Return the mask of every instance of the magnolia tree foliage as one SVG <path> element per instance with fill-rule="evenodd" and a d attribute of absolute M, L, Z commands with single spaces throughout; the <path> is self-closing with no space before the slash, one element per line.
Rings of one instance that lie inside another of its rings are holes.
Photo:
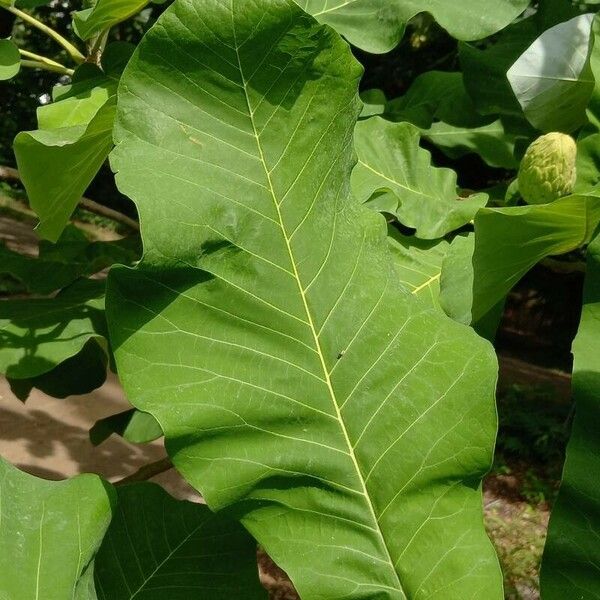
<path fill-rule="evenodd" d="M 547 256 L 586 249 L 589 264 L 581 325 L 573 348 L 576 413 L 561 492 L 550 525 L 541 578 L 543 599 L 600 599 L 600 287 L 599 65 L 595 4 L 523 0 L 389 1 L 174 0 L 137 46 L 109 41 L 111 28 L 145 8 L 145 1 L 100 0 L 73 15 L 78 41 L 67 40 L 23 10 L 41 2 L 1 6 L 60 42 L 74 65 L 65 65 L 0 39 L 0 78 L 9 79 L 25 68 L 45 69 L 68 76 L 52 90 L 52 102 L 38 109 L 38 130 L 18 133 L 14 146 L 17 163 L 43 241 L 36 259 L 2 248 L 1 272 L 21 282 L 25 295 L 0 302 L 0 368 L 23 399 L 34 386 L 60 398 L 96 388 L 112 368 L 123 384 L 131 409 L 98 422 L 89 434 L 96 444 L 115 432 L 133 443 L 162 437 L 173 465 L 207 503 L 178 502 L 155 484 L 113 485 L 89 473 L 60 483 L 41 480 L 0 461 L 0 595 L 1 599 L 265 598 L 256 573 L 256 542 L 288 573 L 303 600 L 503 599 L 502 573 L 483 526 L 481 480 L 491 466 L 497 425 L 494 396 L 498 368 L 492 340 L 506 295 L 527 271 Z M 408 22 L 423 10 L 460 42 L 460 71 L 422 73 L 402 97 L 389 99 L 379 89 L 358 93 L 362 72 L 349 44 L 370 52 L 388 52 L 401 40 Z M 140 231 L 115 242 L 91 242 L 68 222 L 84 191 L 107 158 L 120 191 L 135 202 Z M 436 166 L 425 145 L 453 158 L 471 154 L 510 173 L 502 185 L 482 190 L 460 190 L 454 170 Z"/>

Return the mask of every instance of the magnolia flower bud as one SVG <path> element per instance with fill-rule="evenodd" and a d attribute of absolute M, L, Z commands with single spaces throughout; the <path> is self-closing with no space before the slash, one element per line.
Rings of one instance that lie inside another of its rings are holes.
<path fill-rule="evenodd" d="M 561 197 L 572 193 L 576 179 L 576 163 L 577 149 L 576 144 L 572 137 L 563 133 L 553 132 L 540 137 L 531 144 L 525 154 L 521 163 L 518 176 L 518 183 L 520 195 L 528 204 L 538 204 L 549 203 Z"/>

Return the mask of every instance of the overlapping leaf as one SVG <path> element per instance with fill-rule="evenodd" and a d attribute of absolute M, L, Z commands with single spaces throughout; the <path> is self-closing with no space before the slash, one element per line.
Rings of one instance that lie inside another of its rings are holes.
<path fill-rule="evenodd" d="M 395 215 L 403 225 L 416 230 L 416 236 L 425 239 L 439 238 L 469 222 L 478 210 L 486 204 L 487 198 L 486 194 L 477 194 L 465 199 L 457 197 L 456 174 L 450 169 L 434 168 L 431 164 L 431 157 L 429 152 L 419 147 L 419 130 L 408 123 L 391 123 L 377 117 L 358 122 L 355 132 L 355 145 L 358 156 L 358 162 L 352 173 L 352 189 L 358 199 L 366 203 L 379 190 L 391 190 L 396 205 L 389 206 L 389 195 L 383 210 Z"/>
<path fill-rule="evenodd" d="M 578 332 L 573 345 L 573 393 L 576 403 L 576 413 L 569 442 L 561 487 L 557 501 L 552 511 L 542 565 L 541 576 L 542 597 L 546 600 L 562 600 L 570 598 L 584 598 L 588 600 L 600 599 L 600 439 L 598 435 L 600 428 L 600 235 L 596 236 L 588 248 L 587 268 L 582 316 Z"/>
<path fill-rule="evenodd" d="M 422 137 L 439 147 L 448 157 L 455 158 L 471 153 L 478 154 L 489 166 L 508 168 L 515 168 L 517 164 L 513 155 L 517 136 L 508 131 L 502 120 L 480 115 L 466 90 L 461 73 L 451 72 L 429 71 L 417 77 L 405 95 L 387 102 L 381 90 L 369 90 L 371 98 L 361 94 L 361 99 L 371 103 L 365 105 L 361 118 L 378 114 L 389 120 L 397 122 L 409 122 L 420 128 Z"/>
<path fill-rule="evenodd" d="M 173 462 L 215 510 L 228 505 L 290 575 L 303 598 L 396 599 L 427 597 L 442 600 L 502 597 L 501 579 L 494 553 L 482 527 L 480 478 L 489 465 L 495 429 L 493 394 L 495 362 L 491 348 L 465 327 L 458 325 L 405 292 L 388 253 L 384 219 L 351 197 L 348 181 L 353 163 L 352 134 L 359 109 L 357 86 L 360 70 L 343 41 L 286 0 L 177 0 L 147 34 L 125 71 L 120 89 L 115 152 L 112 159 L 120 188 L 139 206 L 146 254 L 137 269 L 112 269 L 109 279 L 109 321 L 120 375 L 132 404 L 158 418 Z"/>
<path fill-rule="evenodd" d="M 223 600 L 239 599 L 250 600 L 266 599 L 266 593 L 259 583 L 256 559 L 256 543 L 239 524 L 223 516 L 215 515 L 204 505 L 176 500 L 157 485 L 150 483 L 141 483 L 117 488 L 118 508 L 94 563 L 95 583 L 98 600 L 131 600 L 135 598 L 147 600 L 196 600 L 200 599 Z"/>
<path fill-rule="evenodd" d="M 296 0 L 301 7 L 322 22 L 333 27 L 342 34 L 353 44 L 370 52 L 382 53 L 393 49 L 402 37 L 406 23 L 413 17 L 422 12 L 430 12 L 441 26 L 457 39 L 468 40 L 481 39 L 498 31 L 507 25 L 528 6 L 530 0 L 454 0 L 450 3 L 446 0 Z"/>
<path fill-rule="evenodd" d="M 84 571 L 98 549 L 111 519 L 115 498 L 113 490 L 97 476 L 88 474 L 79 476 L 66 481 L 56 482 L 45 481 L 20 471 L 0 458 L 0 598 L 9 600 L 63 600 L 67 598 L 88 599 L 87 594 L 79 595 L 79 585 Z"/>

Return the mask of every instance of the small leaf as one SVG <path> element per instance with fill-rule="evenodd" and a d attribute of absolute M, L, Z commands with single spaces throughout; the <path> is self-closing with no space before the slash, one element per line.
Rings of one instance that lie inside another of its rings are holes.
<path fill-rule="evenodd" d="M 75 12 L 73 19 L 73 26 L 76 34 L 83 40 L 87 40 L 107 30 L 121 22 L 126 20 L 141 11 L 149 2 L 149 0 L 97 0 L 92 8 L 90 8 Z"/>
<path fill-rule="evenodd" d="M 543 558 L 540 579 L 542 596 L 545 600 L 561 600 L 574 597 L 596 600 L 600 599 L 600 448 L 598 433 L 600 425 L 600 232 L 588 247 L 583 307 L 579 329 L 573 344 L 573 371 L 572 386 L 576 409 L 559 493 L 551 515 Z"/>
<path fill-rule="evenodd" d="M 0 598 L 14 600 L 26 599 L 61 600 L 74 597 L 74 592 L 86 566 L 93 558 L 109 525 L 115 501 L 114 489 L 95 475 L 84 474 L 65 481 L 46 481 L 20 471 L 0 457 Z"/>
<path fill-rule="evenodd" d="M 249 534 L 237 523 L 221 515 L 215 515 L 203 504 L 175 500 L 158 485 L 151 483 L 140 483 L 117 487 L 118 508 L 94 562 L 95 580 L 98 600 L 130 600 L 134 599 L 155 600 L 233 600 L 266 600 L 266 592 L 259 583 L 256 559 L 256 544 Z"/>
<path fill-rule="evenodd" d="M 163 433 L 160 425 L 152 415 L 135 409 L 131 409 L 99 420 L 92 427 L 89 432 L 90 441 L 94 445 L 98 445 L 107 439 L 114 433 L 118 434 L 131 443 L 142 444 L 153 441 L 163 436 Z"/>
<path fill-rule="evenodd" d="M 594 79 L 589 66 L 589 60 L 593 14 L 584 14 L 550 28 L 534 41 L 509 69 L 507 75 L 513 91 L 530 123 L 539 130 L 546 132 L 558 131 L 569 133 L 581 126 L 585 121 L 585 110 L 594 87 Z"/>
<path fill-rule="evenodd" d="M 452 170 L 432 167 L 430 152 L 419 147 L 419 130 L 408 123 L 390 123 L 376 116 L 357 123 L 355 131 L 355 145 L 358 156 L 358 162 L 352 173 L 352 190 L 360 201 L 367 202 L 375 192 L 383 188 L 391 190 L 397 199 L 397 205 L 393 213 L 403 225 L 416 230 L 416 236 L 425 239 L 434 239 L 442 237 L 468 223 L 479 209 L 486 204 L 487 198 L 486 194 L 477 194 L 463 200 L 457 196 L 456 175 Z"/>
<path fill-rule="evenodd" d="M 55 129 L 20 132 L 15 139 L 14 149 L 18 167 L 29 198 L 30 205 L 40 219 L 37 231 L 43 237 L 52 241 L 57 240 L 84 192 L 106 159 L 112 147 L 112 133 L 115 111 L 115 102 L 112 98 L 101 107 L 86 125 L 77 125 Z"/>
<path fill-rule="evenodd" d="M 80 280 L 60 292 L 56 297 L 50 298 L 10 300 L 0 302 L 0 372 L 11 378 L 20 379 L 27 379 L 47 373 L 64 361 L 80 352 L 87 341 L 95 338 L 101 340 L 106 337 L 104 311 L 104 296 L 105 282 L 96 280 Z"/>
<path fill-rule="evenodd" d="M 92 65 L 84 64 L 76 71 L 73 84 L 66 86 L 56 86 L 53 92 L 54 103 L 38 109 L 39 130 L 19 133 L 15 139 L 14 150 L 21 177 L 27 192 L 31 206 L 41 220 L 37 230 L 41 236 L 52 241 L 57 240 L 84 192 L 106 159 L 112 147 L 112 133 L 115 111 L 115 94 L 119 76 L 132 46 L 128 44 L 117 43 L 108 45 L 102 57 L 104 72 Z"/>
<path fill-rule="evenodd" d="M 20 69 L 20 54 L 18 48 L 11 40 L 5 39 L 0 39 L 0 81 L 10 79 L 16 75 L 17 75 Z"/>

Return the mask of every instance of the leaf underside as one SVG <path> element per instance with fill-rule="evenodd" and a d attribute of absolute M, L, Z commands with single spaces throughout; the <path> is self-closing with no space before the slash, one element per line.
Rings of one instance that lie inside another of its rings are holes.
<path fill-rule="evenodd" d="M 133 405 L 155 416 L 165 433 L 167 449 L 179 471 L 201 492 L 213 510 L 229 506 L 277 562 L 289 573 L 301 596 L 308 599 L 502 598 L 502 585 L 496 558 L 482 526 L 480 481 L 490 462 L 496 423 L 493 399 L 495 359 L 491 348 L 468 329 L 449 320 L 404 291 L 388 251 L 384 219 L 352 198 L 348 184 L 354 160 L 352 135 L 359 110 L 357 87 L 360 71 L 346 44 L 332 31 L 319 25 L 290 1 L 179 0 L 165 12 L 143 40 L 124 73 L 119 92 L 113 165 L 120 189 L 137 203 L 146 253 L 137 269 L 112 269 L 109 279 L 109 320 L 119 372 Z"/>

